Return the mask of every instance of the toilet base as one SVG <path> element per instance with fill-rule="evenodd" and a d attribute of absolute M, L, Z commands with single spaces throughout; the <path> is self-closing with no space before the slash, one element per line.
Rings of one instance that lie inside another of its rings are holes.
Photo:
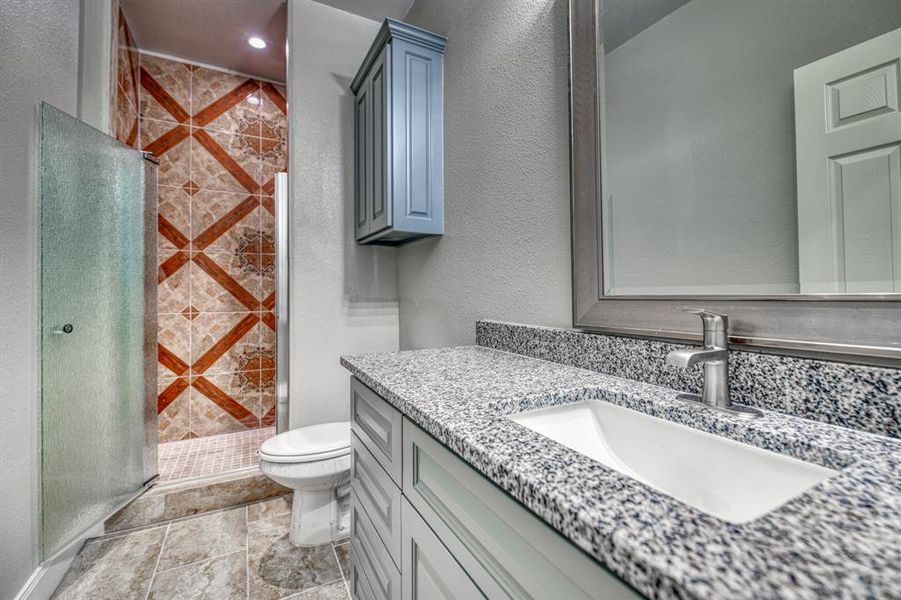
<path fill-rule="evenodd" d="M 299 546 L 316 546 L 339 540 L 348 536 L 350 515 L 349 506 L 349 483 L 337 488 L 321 490 L 295 490 L 293 499 L 291 525 L 289 539 L 292 544 Z"/>

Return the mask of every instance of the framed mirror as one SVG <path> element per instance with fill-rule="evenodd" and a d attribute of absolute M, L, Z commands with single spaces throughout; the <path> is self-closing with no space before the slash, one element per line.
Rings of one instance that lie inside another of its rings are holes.
<path fill-rule="evenodd" d="M 687 309 L 703 307 L 730 316 L 730 342 L 753 349 L 901 367 L 901 47 L 901 3 L 897 0 L 570 0 L 573 290 L 574 327 L 605 332 L 679 340 L 699 340 L 701 327 Z"/>

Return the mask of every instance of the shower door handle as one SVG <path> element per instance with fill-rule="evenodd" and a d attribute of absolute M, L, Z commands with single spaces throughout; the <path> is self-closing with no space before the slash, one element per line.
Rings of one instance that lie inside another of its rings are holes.
<path fill-rule="evenodd" d="M 58 334 L 71 334 L 74 330 L 73 324 L 65 324 L 61 328 L 53 330 L 53 333 Z"/>

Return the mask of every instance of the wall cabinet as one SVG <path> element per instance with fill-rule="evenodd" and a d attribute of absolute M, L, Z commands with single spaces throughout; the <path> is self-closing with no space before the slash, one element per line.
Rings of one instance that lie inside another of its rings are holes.
<path fill-rule="evenodd" d="M 587 600 L 600 597 L 611 600 L 641 597 L 637 592 L 575 546 L 399 412 L 354 377 L 352 381 L 352 469 L 351 586 L 356 599 L 402 600 L 449 598 L 529 599 L 560 598 Z M 401 465 L 400 481 L 389 474 Z"/>
<path fill-rule="evenodd" d="M 443 57 L 446 41 L 444 37 L 391 19 L 386 19 L 351 85 L 354 96 L 355 196 L 355 239 L 362 244 L 398 245 L 424 237 L 444 234 L 443 190 Z"/>

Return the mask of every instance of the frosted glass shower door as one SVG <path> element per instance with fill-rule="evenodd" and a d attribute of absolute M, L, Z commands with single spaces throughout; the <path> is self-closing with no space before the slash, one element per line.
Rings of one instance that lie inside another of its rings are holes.
<path fill-rule="evenodd" d="M 140 153 L 45 103 L 41 108 L 40 176 L 41 312 L 41 397 L 42 543 L 44 557 L 50 557 L 141 489 L 146 477 L 144 469 L 145 427 L 145 180 L 155 173 L 144 174 L 146 161 Z"/>

